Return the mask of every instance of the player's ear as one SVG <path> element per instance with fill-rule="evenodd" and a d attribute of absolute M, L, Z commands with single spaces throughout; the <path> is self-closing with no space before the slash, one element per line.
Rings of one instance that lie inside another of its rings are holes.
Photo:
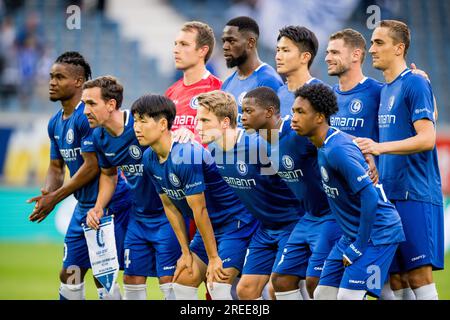
<path fill-rule="evenodd" d="M 109 99 L 107 104 L 108 106 L 108 110 L 109 112 L 113 112 L 116 108 L 117 104 L 117 101 L 114 99 Z"/>
<path fill-rule="evenodd" d="M 405 45 L 404 43 L 400 43 L 396 45 L 395 55 L 398 56 L 402 56 L 404 55 Z"/>
<path fill-rule="evenodd" d="M 267 118 L 271 118 L 275 113 L 275 108 L 273 106 L 269 106 L 266 110 L 266 112 Z"/>
<path fill-rule="evenodd" d="M 253 36 L 249 36 L 247 42 L 249 48 L 252 49 L 256 48 L 257 41 L 255 37 Z"/>
<path fill-rule="evenodd" d="M 225 117 L 222 121 L 222 129 L 229 129 L 230 127 L 230 119 L 229 117 Z"/>
<path fill-rule="evenodd" d="M 166 130 L 169 131 L 168 128 L 168 122 L 166 118 L 162 117 L 161 117 L 158 122 L 159 126 L 161 132 Z"/>
<path fill-rule="evenodd" d="M 352 56 L 352 62 L 356 62 L 361 61 L 362 51 L 361 49 L 355 49 L 354 51 L 353 49 Z"/>
<path fill-rule="evenodd" d="M 208 53 L 210 49 L 209 46 L 205 45 L 201 47 L 200 46 L 199 51 L 202 57 L 206 57 L 206 56 Z"/>
<path fill-rule="evenodd" d="M 310 52 L 302 52 L 300 56 L 301 58 L 302 63 L 307 64 L 309 64 L 307 63 L 311 60 L 311 56 L 312 57 Z"/>

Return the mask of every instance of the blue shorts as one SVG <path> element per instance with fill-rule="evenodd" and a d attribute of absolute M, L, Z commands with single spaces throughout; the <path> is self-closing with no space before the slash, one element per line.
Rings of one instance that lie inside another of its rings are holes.
<path fill-rule="evenodd" d="M 409 201 L 397 201 L 393 202 L 401 218 L 406 241 L 400 243 L 395 257 L 390 270 L 391 273 L 405 272 L 426 265 L 431 265 L 434 270 L 440 270 L 444 268 L 444 211 L 443 206 L 436 205 L 431 203 L 408 200 Z"/>
<path fill-rule="evenodd" d="M 292 231 L 296 224 L 293 223 L 291 228 L 284 230 L 273 230 L 265 228 L 261 225 L 257 230 L 252 238 L 246 254 L 244 266 L 242 274 L 270 275 L 278 264 L 281 258 L 283 251 Z"/>
<path fill-rule="evenodd" d="M 274 271 L 276 273 L 286 275 L 294 275 L 301 278 L 310 277 L 320 277 L 324 262 L 333 247 L 342 235 L 342 231 L 336 221 L 331 219 L 316 221 L 303 217 L 297 224 L 292 232 L 286 245 L 283 250 L 282 256 Z"/>
<path fill-rule="evenodd" d="M 374 245 L 370 241 L 363 255 L 359 258 L 350 266 L 344 268 L 343 261 L 343 253 L 353 241 L 343 235 L 340 240 L 335 245 L 327 258 L 319 281 L 319 285 L 350 289 L 351 290 L 366 290 L 371 296 L 379 297 L 382 289 L 387 278 L 390 266 L 399 243 L 391 244 Z"/>
<path fill-rule="evenodd" d="M 219 256 L 222 260 L 223 264 L 223 268 L 234 268 L 241 271 L 244 263 L 245 254 L 252 236 L 256 230 L 259 223 L 255 220 L 246 224 L 239 220 L 234 220 L 219 228 L 215 228 L 214 231 Z M 208 264 L 208 259 L 204 243 L 198 230 L 197 230 L 190 245 L 190 250 L 196 254 L 205 264 Z"/>
<path fill-rule="evenodd" d="M 64 247 L 63 268 L 66 269 L 71 266 L 77 266 L 83 269 L 87 269 L 91 268 L 88 249 L 83 229 L 81 224 L 86 224 L 86 216 L 91 207 L 87 207 L 78 203 L 75 208 L 64 240 Z M 124 256 L 123 252 L 124 246 L 124 241 L 130 213 L 130 205 L 124 205 L 119 211 L 115 212 L 111 210 L 105 210 L 106 215 L 114 215 L 114 223 L 116 246 L 120 269 L 123 270 L 124 264 Z"/>
<path fill-rule="evenodd" d="M 132 215 L 126 235 L 124 248 L 125 262 L 125 275 L 136 276 L 154 277 L 173 276 L 176 268 L 177 261 L 181 254 L 181 248 L 174 232 L 168 220 L 156 221 L 140 221 Z"/>

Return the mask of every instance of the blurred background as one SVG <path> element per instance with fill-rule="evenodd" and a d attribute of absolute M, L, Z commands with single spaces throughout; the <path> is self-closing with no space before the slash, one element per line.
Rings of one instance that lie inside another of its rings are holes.
<path fill-rule="evenodd" d="M 53 0 L 0 0 L 0 299 L 58 299 L 58 277 L 63 251 L 63 239 L 75 200 L 70 196 L 39 226 L 27 221 L 33 207 L 24 201 L 39 193 L 49 163 L 49 144 L 46 130 L 48 118 L 61 106 L 48 100 L 49 69 L 57 56 L 66 51 L 73 50 L 81 52 L 92 66 L 93 77 L 108 74 L 118 77 L 125 87 L 124 107 L 128 108 L 135 99 L 146 92 L 162 94 L 181 75 L 173 68 L 172 55 L 173 41 L 182 24 L 190 20 L 201 20 L 214 28 L 217 44 L 208 67 L 211 72 L 224 80 L 232 71 L 227 69 L 223 58 L 220 39 L 224 25 L 231 18 L 242 15 L 252 16 L 260 25 L 259 53 L 262 60 L 274 66 L 276 39 L 279 29 L 287 24 L 304 25 L 315 32 L 320 42 L 319 51 L 311 70 L 312 75 L 333 85 L 337 79 L 328 77 L 324 60 L 326 44 L 330 34 L 346 27 L 351 27 L 361 32 L 369 43 L 372 30 L 367 22 L 373 21 L 373 4 L 380 9 L 382 19 L 397 19 L 408 23 L 412 33 L 412 42 L 407 61 L 428 72 L 439 107 L 438 136 L 438 149 L 443 188 L 446 198 L 446 250 L 450 249 L 450 172 L 450 88 L 448 82 L 450 67 L 450 1 L 430 0 L 149 0 L 83 0 L 75 1 Z M 450 299 L 450 272 L 446 270 L 435 273 L 440 298 Z M 364 69 L 365 74 L 382 81 L 382 74 L 371 67 L 371 55 L 366 58 Z M 151 299 L 162 299 L 155 281 L 150 280 L 148 294 Z M 96 299 L 96 292 L 92 281 L 87 279 L 87 299 Z M 446 267 L 450 260 L 447 252 Z"/>

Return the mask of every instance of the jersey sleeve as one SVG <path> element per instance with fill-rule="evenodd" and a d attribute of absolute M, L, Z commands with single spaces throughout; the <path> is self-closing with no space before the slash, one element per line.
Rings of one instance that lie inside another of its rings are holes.
<path fill-rule="evenodd" d="M 184 152 L 189 151 L 191 155 L 190 161 L 184 161 L 188 159 L 185 156 L 184 160 L 177 164 L 175 170 L 177 175 L 180 180 L 184 192 L 186 196 L 188 196 L 201 193 L 205 191 L 205 185 L 203 171 L 203 153 L 201 147 L 197 147 L 193 144 L 186 144 Z"/>
<path fill-rule="evenodd" d="M 356 145 L 345 144 L 331 150 L 328 155 L 328 161 L 333 168 L 337 171 L 345 178 L 350 189 L 356 194 L 366 186 L 372 183 L 367 172 L 368 168 L 362 154 Z"/>
<path fill-rule="evenodd" d="M 97 134 L 94 129 L 93 138 L 93 142 L 95 150 L 97 155 L 99 167 L 107 169 L 112 167 L 111 163 L 109 162 L 104 153 L 104 152 L 101 147 L 100 144 L 99 138 Z"/>
<path fill-rule="evenodd" d="M 427 119 L 434 122 L 434 108 L 433 95 L 431 87 L 428 81 L 422 77 L 418 75 L 413 75 L 406 84 L 405 93 L 406 101 L 409 108 L 411 116 L 411 120 L 413 123 L 418 120 Z"/>
<path fill-rule="evenodd" d="M 96 151 L 93 140 L 93 130 L 94 129 L 90 128 L 89 123 L 86 116 L 83 115 L 79 116 L 78 121 L 77 121 L 79 133 L 81 137 L 81 152 L 83 153 L 92 152 L 96 152 Z"/>
<path fill-rule="evenodd" d="M 62 157 L 60 153 L 59 148 L 56 142 L 56 140 L 54 136 L 54 125 L 52 121 L 51 120 L 48 124 L 48 128 L 47 128 L 50 141 L 50 158 L 53 160 L 57 160 L 62 159 Z"/>

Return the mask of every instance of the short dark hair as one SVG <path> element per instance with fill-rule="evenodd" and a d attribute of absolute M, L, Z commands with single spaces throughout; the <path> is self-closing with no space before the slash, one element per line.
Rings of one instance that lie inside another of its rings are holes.
<path fill-rule="evenodd" d="M 92 80 L 87 81 L 83 85 L 83 89 L 96 88 L 101 88 L 101 95 L 102 99 L 106 102 L 113 98 L 116 102 L 116 109 L 119 109 L 121 107 L 123 99 L 123 87 L 114 76 L 103 76 Z"/>
<path fill-rule="evenodd" d="M 323 113 L 327 120 L 329 120 L 330 116 L 336 113 L 338 109 L 337 99 L 334 92 L 329 86 L 319 83 L 317 84 L 308 84 L 303 86 L 299 88 L 295 91 L 295 98 L 301 97 L 309 101 L 311 105 L 316 112 Z"/>
<path fill-rule="evenodd" d="M 308 67 L 309 69 L 313 62 L 318 50 L 319 44 L 318 40 L 315 34 L 309 29 L 305 27 L 301 26 L 287 26 L 279 30 L 279 34 L 276 41 L 278 41 L 283 37 L 288 38 L 294 42 L 301 52 L 308 52 L 311 54 L 311 58 L 308 63 Z"/>
<path fill-rule="evenodd" d="M 247 16 L 239 16 L 241 17 L 237 17 L 230 20 L 225 24 L 228 26 L 237 26 L 239 31 L 250 31 L 254 33 L 257 37 L 258 38 L 260 33 L 259 32 L 259 27 L 256 21 L 253 19 Z"/>
<path fill-rule="evenodd" d="M 60 55 L 55 61 L 55 63 L 68 64 L 82 67 L 84 70 L 84 80 L 86 81 L 90 79 L 91 79 L 92 74 L 90 65 L 80 53 L 75 51 L 69 51 Z"/>
<path fill-rule="evenodd" d="M 345 46 L 354 49 L 361 49 L 362 53 L 361 58 L 361 63 L 365 62 L 364 61 L 366 49 L 366 41 L 361 33 L 355 30 L 350 28 L 346 28 L 331 35 L 329 39 L 331 42 L 331 40 L 335 40 L 342 39 L 344 43 Z"/>
<path fill-rule="evenodd" d="M 196 21 L 189 21 L 191 22 L 186 22 L 183 26 L 181 30 L 184 31 L 190 31 L 195 30 L 197 31 L 196 44 L 196 50 L 205 45 L 208 46 L 209 50 L 205 57 L 205 63 L 208 61 L 212 54 L 214 49 L 215 41 L 214 33 L 212 29 L 209 25 L 202 22 Z"/>
<path fill-rule="evenodd" d="M 266 109 L 270 107 L 270 106 L 274 107 L 276 113 L 278 114 L 280 111 L 280 100 L 276 93 L 272 88 L 264 86 L 260 87 L 258 87 L 248 92 L 244 97 L 244 99 L 247 98 L 254 98 L 256 103 L 257 104 L 262 107 Z"/>
<path fill-rule="evenodd" d="M 404 56 L 405 57 L 406 57 L 408 49 L 410 45 L 410 31 L 407 25 L 404 23 L 400 21 L 394 20 L 382 20 L 379 25 L 378 27 L 384 27 L 389 29 L 389 34 L 390 36 L 393 40 L 394 44 L 402 43 L 405 45 Z"/>
<path fill-rule="evenodd" d="M 131 113 L 134 115 L 138 114 L 140 116 L 146 115 L 156 121 L 163 117 L 167 119 L 168 125 L 168 130 L 172 129 L 172 125 L 176 115 L 176 107 L 173 101 L 165 96 L 153 94 L 145 94 L 137 99 L 132 105 L 131 109 Z"/>

